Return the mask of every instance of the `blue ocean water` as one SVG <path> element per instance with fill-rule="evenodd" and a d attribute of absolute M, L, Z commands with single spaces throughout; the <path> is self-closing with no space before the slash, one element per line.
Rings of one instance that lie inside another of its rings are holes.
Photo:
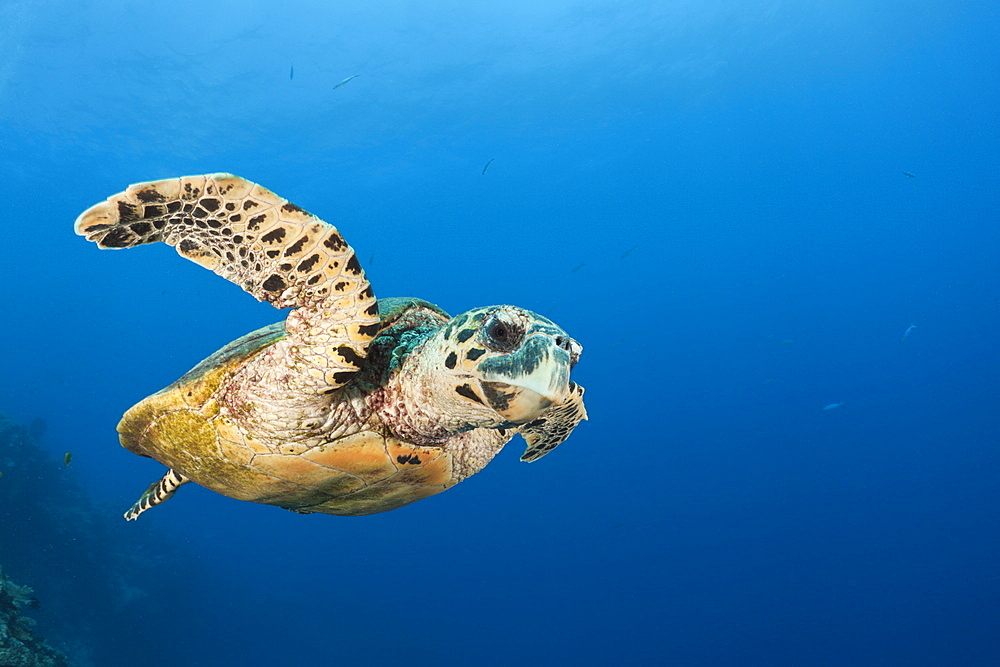
<path fill-rule="evenodd" d="M 39 630 L 83 665 L 452 664 L 483 665 L 983 665 L 1000 663 L 1000 368 L 998 7 L 994 2 L 941 0 L 791 3 L 772 0 L 421 2 L 158 3 L 0 0 L 0 228 L 3 234 L 0 410 L 20 421 L 45 420 L 41 442 L 66 483 L 81 487 L 99 510 L 79 523 L 89 545 L 45 534 L 21 512 L 1 511 L 5 570 L 39 594 Z M 355 248 L 378 296 L 420 296 L 455 314 L 478 305 L 513 303 L 550 316 L 586 347 L 573 377 L 586 388 L 590 419 L 543 461 L 524 465 L 517 439 L 482 472 L 445 493 L 387 514 L 356 518 L 304 515 L 224 498 L 192 485 L 133 524 L 118 518 L 164 467 L 119 448 L 114 428 L 122 412 L 234 338 L 283 316 L 162 245 L 103 252 L 72 233 L 78 213 L 135 182 L 220 170 L 254 180 L 337 226 Z"/>

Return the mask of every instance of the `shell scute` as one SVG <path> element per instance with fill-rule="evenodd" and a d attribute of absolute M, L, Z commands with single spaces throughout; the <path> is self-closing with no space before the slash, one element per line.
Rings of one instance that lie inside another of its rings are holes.
<path fill-rule="evenodd" d="M 446 487 L 440 486 L 417 486 L 406 484 L 380 484 L 376 486 L 370 486 L 352 494 L 339 501 L 335 501 L 309 508 L 314 511 L 349 516 L 357 516 L 390 511 L 444 491 Z"/>
<path fill-rule="evenodd" d="M 426 485 L 444 485 L 449 483 L 453 476 L 451 456 L 439 448 L 413 445 L 391 438 L 387 438 L 387 451 L 390 462 L 396 467 L 397 472 L 385 481 L 389 484 Z"/>
<path fill-rule="evenodd" d="M 397 469 L 391 462 L 387 453 L 384 439 L 378 434 L 368 431 L 344 437 L 329 444 L 314 448 L 305 453 L 303 457 L 325 468 L 328 474 L 333 471 L 351 474 L 369 484 L 376 483 L 396 473 Z"/>
<path fill-rule="evenodd" d="M 442 487 L 442 490 L 454 484 L 451 455 L 443 454 L 419 466 L 401 470 L 386 480 L 387 484 L 395 484 Z"/>
<path fill-rule="evenodd" d="M 241 465 L 249 465 L 257 453 L 252 450 L 246 444 L 219 437 L 218 441 L 219 449 L 221 456 Z"/>
<path fill-rule="evenodd" d="M 343 473 L 332 474 L 330 469 L 300 456 L 289 456 L 280 454 L 256 455 L 250 464 L 258 471 L 275 478 L 293 482 L 300 487 L 294 494 L 289 494 L 287 498 L 295 498 L 295 505 L 305 505 L 320 502 L 352 492 L 365 486 L 365 482 L 355 476 Z"/>

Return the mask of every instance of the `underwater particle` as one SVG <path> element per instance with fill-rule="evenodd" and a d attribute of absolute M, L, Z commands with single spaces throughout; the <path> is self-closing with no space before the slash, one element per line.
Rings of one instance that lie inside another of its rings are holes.
<path fill-rule="evenodd" d="M 764 385 L 769 385 L 774 383 L 775 382 L 775 378 L 768 378 L 762 381 L 763 386 Z"/>
<path fill-rule="evenodd" d="M 482 170 L 482 175 L 486 174 L 488 169 L 493 162 L 494 162 L 495 158 L 491 158 L 484 166 Z"/>
<path fill-rule="evenodd" d="M 585 263 L 581 263 L 573 269 L 572 268 L 571 273 L 575 273 L 582 269 L 586 264 Z"/>
<path fill-rule="evenodd" d="M 843 406 L 846 404 L 843 402 L 836 402 L 838 403 L 833 403 L 826 405 L 821 409 L 825 410 L 832 410 Z"/>
<path fill-rule="evenodd" d="M 344 79 L 335 85 L 333 87 L 331 90 L 335 90 L 340 88 L 344 86 L 351 81 L 359 76 L 359 74 L 354 74 Z"/>
<path fill-rule="evenodd" d="M 789 345 L 795 342 L 795 339 L 783 339 L 778 342 L 779 345 Z"/>
<path fill-rule="evenodd" d="M 911 324 L 904 332 L 898 342 L 903 343 L 909 337 L 912 331 L 916 328 L 916 324 Z"/>
<path fill-rule="evenodd" d="M 902 173 L 905 176 L 909 178 L 916 178 L 915 174 L 912 173 L 908 171 L 903 170 Z"/>
<path fill-rule="evenodd" d="M 624 252 L 619 258 L 624 259 L 631 255 L 637 248 L 639 246 L 633 246 L 633 247 Z"/>
<path fill-rule="evenodd" d="M 72 452 L 66 452 L 64 455 L 63 463 L 64 461 L 64 466 L 68 466 L 71 464 L 72 458 Z"/>
<path fill-rule="evenodd" d="M 293 80 L 294 78 L 294 66 L 293 64 L 290 68 L 289 76 L 290 80 Z"/>

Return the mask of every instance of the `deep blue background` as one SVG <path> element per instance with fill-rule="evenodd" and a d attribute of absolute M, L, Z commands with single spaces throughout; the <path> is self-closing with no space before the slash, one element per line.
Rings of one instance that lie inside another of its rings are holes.
<path fill-rule="evenodd" d="M 537 464 L 521 464 L 518 440 L 482 473 L 440 496 L 391 513 L 363 518 L 303 516 L 222 498 L 192 485 L 142 520 L 177 552 L 120 602 L 120 619 L 92 618 L 85 651 L 43 607 L 38 613 L 50 638 L 101 665 L 447 664 L 997 664 L 1000 660 L 1000 446 L 998 220 L 1000 17 L 995 1 L 515 1 L 158 3 L 0 0 L 0 229 L 3 238 L 0 409 L 23 421 L 47 419 L 43 444 L 57 457 L 72 449 L 74 476 L 115 519 L 163 469 L 118 448 L 114 427 L 122 412 L 230 340 L 282 316 L 163 246 L 103 253 L 71 232 L 77 213 L 134 182 L 226 170 L 254 180 L 336 225 L 357 251 L 379 296 L 417 295 L 454 312 L 505 301 L 547 313 L 586 347 L 575 378 L 586 387 L 590 418 L 567 443 Z M 19 578 L 50 597 L 73 592 L 58 572 L 22 571 Z M 135 524 L 115 524 L 127 545 Z"/>

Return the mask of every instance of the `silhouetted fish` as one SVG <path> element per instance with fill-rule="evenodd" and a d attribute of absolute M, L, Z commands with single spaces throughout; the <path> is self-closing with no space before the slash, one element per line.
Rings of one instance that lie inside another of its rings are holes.
<path fill-rule="evenodd" d="M 626 258 L 630 255 L 636 250 L 638 246 L 634 246 L 626 251 L 621 255 L 621 259 L 625 259 Z"/>
<path fill-rule="evenodd" d="M 482 170 L 482 175 L 485 175 L 490 165 L 491 165 L 495 158 L 491 158 L 485 165 Z"/>
<path fill-rule="evenodd" d="M 360 75 L 356 74 L 348 77 L 344 79 L 335 85 L 333 87 L 331 90 L 335 90 L 342 87 Z"/>
<path fill-rule="evenodd" d="M 911 324 L 904 332 L 898 342 L 902 343 L 908 338 L 912 331 L 916 328 L 916 324 Z"/>
<path fill-rule="evenodd" d="M 832 403 L 827 405 L 822 408 L 824 410 L 830 410 L 838 408 L 843 406 L 846 404 L 843 402 L 838 402 L 836 403 Z"/>
<path fill-rule="evenodd" d="M 902 173 L 905 176 L 910 178 L 914 178 L 916 177 L 915 174 L 912 173 L 904 170 Z"/>
<path fill-rule="evenodd" d="M 71 464 L 72 458 L 72 452 L 66 452 L 64 455 L 64 466 L 68 466 Z"/>
<path fill-rule="evenodd" d="M 581 263 L 573 269 L 572 269 L 571 273 L 575 273 L 577 272 L 585 266 L 585 263 Z"/>
<path fill-rule="evenodd" d="M 290 80 L 293 80 L 294 78 L 294 68 L 293 64 L 290 68 L 290 75 L 289 73 Z"/>

